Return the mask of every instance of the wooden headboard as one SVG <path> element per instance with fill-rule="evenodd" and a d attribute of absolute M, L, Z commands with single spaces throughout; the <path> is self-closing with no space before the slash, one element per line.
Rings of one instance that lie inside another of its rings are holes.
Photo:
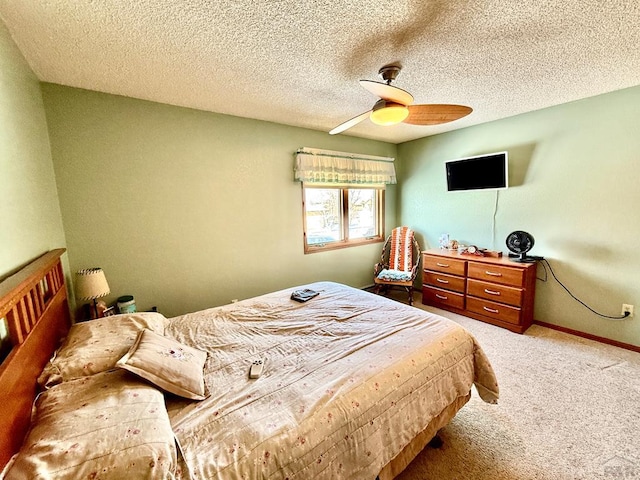
<path fill-rule="evenodd" d="M 70 325 L 70 316 L 64 279 L 60 258 L 66 249 L 55 249 L 43 255 L 4 281 L 0 285 L 0 319 L 6 319 L 12 349 L 0 366 L 0 433 L 0 471 L 14 454 L 19 450 L 29 427 L 33 400 L 37 392 L 37 378 L 48 360 L 58 345 L 61 338 L 66 335 Z"/>

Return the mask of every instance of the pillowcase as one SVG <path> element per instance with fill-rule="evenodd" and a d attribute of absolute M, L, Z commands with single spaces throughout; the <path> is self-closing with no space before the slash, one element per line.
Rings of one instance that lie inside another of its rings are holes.
<path fill-rule="evenodd" d="M 115 368 L 115 364 L 131 347 L 135 343 L 138 333 L 145 328 L 160 333 L 164 333 L 165 324 L 167 320 L 162 314 L 154 312 L 141 312 L 137 313 L 116 315 L 79 323 L 72 326 L 65 340 L 45 367 L 38 380 L 39 385 L 48 388 L 62 382 L 98 373 Z"/>
<path fill-rule="evenodd" d="M 124 357 L 118 361 L 116 365 L 133 373 L 151 382 L 166 391 L 192 400 L 202 400 L 206 397 L 203 370 L 207 357 L 207 353 L 181 343 L 176 340 L 165 337 L 150 330 L 142 330 L 135 343 Z"/>
<path fill-rule="evenodd" d="M 32 479 L 36 478 L 75 479 L 173 478 L 177 463 L 177 455 L 173 433 L 164 403 L 164 394 L 124 370 L 113 370 L 59 384 L 44 392 L 36 400 L 32 425 L 22 448 L 6 472 L 6 479 Z"/>

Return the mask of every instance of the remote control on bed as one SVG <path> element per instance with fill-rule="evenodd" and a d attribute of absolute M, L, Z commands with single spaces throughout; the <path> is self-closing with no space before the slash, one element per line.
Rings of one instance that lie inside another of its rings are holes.
<path fill-rule="evenodd" d="M 259 359 L 254 361 L 253 362 L 250 369 L 249 376 L 250 379 L 255 379 L 260 377 L 262 373 L 264 364 L 262 360 Z"/>

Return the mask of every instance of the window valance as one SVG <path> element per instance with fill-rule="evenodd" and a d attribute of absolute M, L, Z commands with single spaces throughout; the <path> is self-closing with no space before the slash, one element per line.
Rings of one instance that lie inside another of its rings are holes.
<path fill-rule="evenodd" d="M 296 153 L 296 163 L 294 173 L 295 180 L 304 182 L 317 183 L 364 184 L 396 184 L 396 177 L 394 163 L 394 158 L 373 156 L 307 148 L 301 148 Z"/>

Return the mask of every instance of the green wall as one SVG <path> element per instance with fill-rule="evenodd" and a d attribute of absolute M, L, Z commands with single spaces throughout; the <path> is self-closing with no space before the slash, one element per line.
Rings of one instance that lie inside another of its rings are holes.
<path fill-rule="evenodd" d="M 45 115 L 39 83 L 9 35 L 4 24 L 0 22 L 0 222 L 0 278 L 5 277 L 52 248 L 66 247 L 55 182 Z"/>
<path fill-rule="evenodd" d="M 12 40 L 4 24 L 0 21 L 0 226 L 0 281 L 48 250 L 66 246 L 57 194 L 46 123 L 39 82 Z M 8 348 L 6 325 L 0 318 L 0 355 Z M 66 255 L 62 262 L 67 266 Z"/>
<path fill-rule="evenodd" d="M 536 238 L 532 254 L 546 257 L 558 277 L 572 293 L 600 313 L 619 316 L 623 302 L 640 308 L 640 249 L 637 242 L 640 237 L 640 189 L 637 182 L 640 177 L 640 86 L 518 116 L 402 144 L 398 149 L 401 182 L 398 209 L 400 223 L 410 225 L 424 235 L 428 247 L 437 248 L 439 235 L 445 233 L 465 244 L 473 244 L 506 252 L 505 237 L 514 230 L 526 230 Z M 592 313 L 569 296 L 549 275 L 547 282 L 537 281 L 535 319 L 634 345 L 640 345 L 640 309 L 635 317 L 617 321 L 602 318 Z M 511 188 L 498 192 L 494 231 L 493 226 L 497 191 L 447 192 L 444 165 L 446 160 L 503 150 L 509 151 Z M 539 266 L 538 277 L 545 277 L 545 271 Z"/>
<path fill-rule="evenodd" d="M 294 152 L 302 146 L 376 155 L 396 156 L 396 145 L 344 136 L 332 137 L 322 132 L 177 107 L 44 83 L 42 88 L 49 129 L 57 184 L 72 270 L 96 266 L 104 268 L 111 290 L 110 302 L 124 294 L 134 294 L 139 310 L 156 306 L 168 317 L 316 280 L 333 280 L 359 287 L 372 284 L 372 271 L 381 249 L 381 244 L 303 255 L 301 185 L 293 181 Z M 387 232 L 395 225 L 395 185 L 387 189 Z"/>

